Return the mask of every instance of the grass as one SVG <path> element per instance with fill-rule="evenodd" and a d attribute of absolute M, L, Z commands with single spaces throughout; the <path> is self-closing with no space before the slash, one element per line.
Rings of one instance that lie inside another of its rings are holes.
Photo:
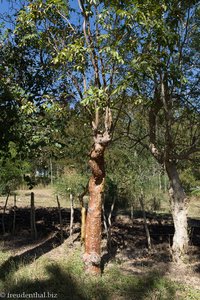
<path fill-rule="evenodd" d="M 18 259 L 16 260 L 11 258 L 11 253 L 7 251 L 0 251 L 0 297 L 2 292 L 16 294 L 25 293 L 29 294 L 40 293 L 51 293 L 48 295 L 55 296 L 59 300 L 123 300 L 200 300 L 200 291 L 190 287 L 175 283 L 162 275 L 158 272 L 148 273 L 144 276 L 124 273 L 117 262 L 110 264 L 105 268 L 103 275 L 99 278 L 92 278 L 84 274 L 80 248 L 70 250 L 66 248 L 64 252 L 66 256 L 55 257 L 49 256 L 48 253 L 34 260 Z M 38 189 L 33 192 L 35 192 L 36 206 L 57 206 L 53 189 L 46 189 L 42 190 Z M 30 197 L 26 195 L 27 191 L 19 191 L 17 198 L 19 201 L 16 205 L 23 206 L 29 205 L 30 201 Z M 191 202 L 190 213 L 192 216 L 199 215 L 200 209 L 197 198 L 193 198 Z M 162 207 L 165 212 L 168 208 L 168 202 L 162 199 Z M 61 199 L 61 206 L 66 207 L 68 206 L 66 199 Z M 11 207 L 13 204 L 13 196 L 9 199 Z M 27 298 L 23 297 L 23 299 L 35 299 L 29 295 Z M 2 244 L 0 248 L 4 249 Z M 6 200 L 4 196 L 3 202 Z M 65 243 L 62 247 L 66 247 Z"/>
<path fill-rule="evenodd" d="M 30 206 L 30 193 L 34 191 L 35 197 L 35 207 L 57 207 L 56 195 L 55 188 L 50 186 L 46 187 L 36 187 L 31 190 L 16 190 L 17 198 L 17 207 L 23 207 Z M 154 194 L 157 195 L 157 198 L 160 199 L 160 209 L 156 212 L 163 213 L 170 213 L 169 197 L 167 192 L 165 193 L 156 190 Z M 198 219 L 200 214 L 200 207 L 199 203 L 200 197 L 194 196 L 190 196 L 189 214 L 188 215 L 189 217 Z M 61 207 L 66 208 L 70 208 L 70 200 L 65 197 L 59 196 Z M 146 206 L 147 210 L 151 210 L 153 194 L 147 197 L 146 202 Z M 0 206 L 4 207 L 6 196 L 0 196 Z M 8 207 L 13 207 L 13 196 L 10 196 L 8 202 Z M 75 203 L 75 207 L 80 207 L 80 202 L 76 199 Z M 126 213 L 129 213 L 128 209 Z M 140 209 L 140 205 L 138 208 Z"/>
<path fill-rule="evenodd" d="M 17 196 L 17 206 L 20 207 L 25 207 L 29 206 L 30 208 L 30 196 L 31 192 L 34 192 L 35 196 L 35 206 L 38 207 L 57 207 L 56 194 L 55 189 L 49 186 L 45 188 L 40 188 L 36 187 L 31 190 L 26 189 L 24 190 L 16 190 L 15 192 Z M 63 197 L 59 196 L 59 200 L 62 208 L 69 208 L 70 206 L 70 200 L 65 197 Z M 14 197 L 12 194 L 9 198 L 8 203 L 8 207 L 12 207 L 13 205 L 13 201 Z M 5 203 L 6 195 L 4 196 L 0 196 L 0 206 L 2 206 L 3 207 Z M 80 205 L 78 201 L 74 203 L 79 207 Z"/>
<path fill-rule="evenodd" d="M 83 265 L 81 258 L 81 248 L 73 250 L 65 249 L 69 254 L 64 257 L 52 257 L 47 254 L 34 261 L 28 265 L 25 260 L 18 261 L 17 264 L 10 260 L 11 265 L 8 270 L 4 270 L 5 277 L 0 274 L 1 283 L 0 286 L 0 292 L 16 294 L 23 293 L 32 294 L 36 293 L 41 294 L 45 292 L 55 296 L 59 300 L 113 300 L 123 299 L 138 300 L 200 300 L 200 291 L 177 284 L 167 279 L 156 272 L 147 274 L 143 276 L 129 274 L 125 274 L 120 270 L 120 266 L 116 263 L 112 263 L 110 267 L 106 267 L 103 275 L 99 278 L 90 277 L 84 274 Z M 1 263 L 8 261 L 10 253 L 0 252 L 0 259 Z M 22 299 L 30 299 L 30 295 L 29 297 Z"/>
<path fill-rule="evenodd" d="M 200 219 L 200 196 L 191 196 L 190 199 L 189 212 L 188 216 L 189 214 L 189 217 L 197 219 Z"/>

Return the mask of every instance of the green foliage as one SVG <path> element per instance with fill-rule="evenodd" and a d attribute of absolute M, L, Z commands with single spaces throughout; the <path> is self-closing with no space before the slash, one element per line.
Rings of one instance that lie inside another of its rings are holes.
<path fill-rule="evenodd" d="M 84 1 L 86 20 L 86 37 L 80 26 L 83 22 L 83 15 L 76 9 L 72 9 L 70 2 L 60 0 L 36 1 L 26 1 L 26 6 L 18 11 L 14 38 L 3 30 L 0 37 L 3 45 L 0 49 L 1 64 L 0 69 L 2 76 L 0 80 L 0 106 L 6 109 L 0 110 L 0 135 L 1 147 L 18 169 L 19 153 L 22 158 L 31 157 L 35 165 L 44 164 L 49 157 L 67 157 L 66 161 L 72 163 L 80 172 L 63 176 L 57 184 L 59 192 L 66 195 L 70 192 L 75 194 L 79 193 L 86 181 L 80 173 L 87 169 L 85 161 L 90 142 L 90 122 L 95 112 L 100 111 L 100 116 L 104 114 L 104 108 L 109 105 L 122 119 L 117 129 L 118 138 L 129 133 L 148 145 L 148 138 L 143 139 L 143 136 L 148 136 L 148 112 L 154 105 L 154 88 L 160 86 L 160 74 L 165 74 L 167 83 L 173 96 L 171 128 L 173 149 L 170 154 L 181 154 L 183 149 L 192 145 L 192 137 L 189 133 L 198 133 L 199 112 L 194 109 L 193 104 L 198 103 L 196 80 L 198 72 L 197 53 L 197 30 L 193 23 L 198 21 L 199 17 L 195 10 L 195 1 L 192 1 L 189 16 L 188 14 L 188 4 L 162 0 L 158 2 L 154 1 Z M 135 142 L 125 142 L 125 148 L 120 142 L 107 156 L 108 176 L 105 192 L 106 201 L 110 201 L 115 193 L 121 206 L 136 202 L 142 190 L 149 198 L 156 199 L 158 205 L 163 193 L 158 191 L 158 176 L 161 171 L 145 151 L 135 149 Z M 166 149 L 166 128 L 165 111 L 163 110 L 157 115 L 157 141 L 161 150 Z M 182 172 L 182 182 L 188 190 L 196 186 L 196 178 L 191 169 Z M 186 33 L 187 16 L 191 17 L 191 44 L 184 40 Z M 82 104 L 88 115 L 84 113 L 79 103 Z M 165 176 L 161 173 L 161 182 Z M 74 22 L 75 15 L 78 19 Z M 121 100 L 122 106 L 118 105 Z M 97 71 L 94 66 L 96 62 Z M 194 142 L 196 147 L 198 141 Z"/>
<path fill-rule="evenodd" d="M 2 154 L 0 160 L 0 194 L 3 194 L 13 190 L 17 188 L 23 181 L 23 175 L 29 172 L 31 167 L 29 163 L 30 162 L 20 160 L 19 158 L 16 158 L 17 154 L 16 149 L 13 145 L 13 143 L 10 143 L 10 155 L 6 157 L 5 158 Z"/>
<path fill-rule="evenodd" d="M 144 151 L 141 154 L 140 149 L 136 150 L 128 150 L 131 142 L 126 141 L 126 145 L 122 145 L 121 142 L 117 143 L 111 148 L 108 151 L 106 155 L 108 177 L 106 183 L 108 185 L 106 189 L 106 202 L 111 203 L 114 195 L 117 195 L 116 208 L 126 208 L 133 204 L 135 209 L 140 209 L 140 205 L 138 199 L 141 195 L 141 193 L 144 193 L 146 209 L 153 210 L 160 210 L 161 205 L 166 199 L 165 191 L 166 187 L 166 179 L 162 169 L 156 161 L 151 157 L 149 157 L 148 152 Z"/>
<path fill-rule="evenodd" d="M 119 201 L 118 196 L 119 198 L 118 191 L 118 186 L 117 182 L 116 182 L 108 175 L 105 180 L 104 197 L 104 208 L 109 210 L 112 204 L 114 200 L 115 201 L 117 205 L 116 204 L 117 208 L 119 205 Z"/>
<path fill-rule="evenodd" d="M 55 189 L 57 194 L 59 194 L 64 197 L 69 196 L 67 195 L 72 194 L 75 196 L 77 196 L 83 192 L 87 184 L 88 179 L 87 178 L 86 176 L 79 173 L 77 173 L 77 171 L 73 169 L 68 169 L 66 173 L 59 178 L 55 184 Z"/>
<path fill-rule="evenodd" d="M 91 108 L 95 108 L 95 106 L 98 106 L 98 108 L 102 107 L 106 107 L 109 96 L 108 98 L 108 89 L 106 88 L 98 88 L 94 86 L 91 86 L 87 91 L 84 98 L 81 102 L 84 106 L 88 106 L 88 104 Z"/>
<path fill-rule="evenodd" d="M 75 40 L 74 44 L 69 44 L 67 48 L 63 48 L 57 55 L 58 56 L 54 57 L 53 62 L 55 64 L 61 64 L 66 63 L 66 61 L 70 62 L 71 64 L 73 61 L 73 66 L 74 70 L 81 72 L 83 72 L 85 69 L 85 57 L 86 49 L 84 46 L 84 44 L 82 38 Z"/>
<path fill-rule="evenodd" d="M 200 181 L 198 177 L 195 176 L 194 168 L 190 167 L 189 168 L 185 168 L 180 174 L 180 178 L 182 182 L 183 186 L 186 191 L 187 192 L 191 192 L 194 196 L 197 193 L 198 196 L 198 186 L 200 185 Z"/>
<path fill-rule="evenodd" d="M 190 193 L 191 191 L 191 195 L 198 196 L 200 196 L 200 187 L 198 186 L 195 188 L 191 188 Z"/>

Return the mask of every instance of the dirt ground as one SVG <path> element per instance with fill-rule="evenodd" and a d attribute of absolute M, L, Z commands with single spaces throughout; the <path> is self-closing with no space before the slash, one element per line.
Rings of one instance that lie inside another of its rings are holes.
<path fill-rule="evenodd" d="M 200 221 L 190 219 L 189 222 L 191 230 L 189 251 L 184 265 L 176 266 L 171 262 L 170 248 L 174 231 L 170 215 L 157 216 L 148 214 L 148 224 L 151 236 L 152 246 L 152 250 L 148 252 L 143 221 L 141 217 L 134 218 L 133 223 L 127 215 L 120 215 L 113 217 L 112 230 L 112 245 L 110 253 L 107 252 L 105 231 L 103 234 L 102 253 L 102 268 L 108 268 L 117 262 L 123 272 L 142 276 L 150 272 L 158 271 L 164 276 L 174 280 L 200 289 Z M 76 209 L 75 214 L 74 234 L 73 236 L 74 244 L 69 238 L 69 229 L 70 213 L 69 209 L 62 209 L 62 215 L 64 235 L 64 243 L 61 243 L 60 234 L 59 217 L 57 208 L 50 207 L 48 208 L 36 208 L 36 222 L 38 237 L 36 241 L 31 238 L 30 221 L 30 212 L 29 208 L 18 207 L 16 211 L 16 230 L 13 236 L 9 233 L 12 229 L 13 215 L 12 208 L 6 215 L 5 221 L 6 227 L 6 234 L 0 238 L 0 249 L 5 251 L 10 250 L 14 260 L 24 259 L 30 263 L 42 255 L 53 258 L 55 260 L 66 255 L 66 243 L 70 244 L 69 251 L 76 246 L 80 247 L 80 210 Z M 2 219 L 0 214 L 0 220 Z"/>

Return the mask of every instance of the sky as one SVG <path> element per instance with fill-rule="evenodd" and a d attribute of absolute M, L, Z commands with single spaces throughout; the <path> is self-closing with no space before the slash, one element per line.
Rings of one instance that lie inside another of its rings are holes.
<path fill-rule="evenodd" d="M 4 0 L 0 2 L 0 13 L 4 13 L 4 12 L 8 11 L 9 3 L 10 2 Z"/>
<path fill-rule="evenodd" d="M 10 10 L 11 12 L 11 10 L 13 6 L 16 7 L 18 6 L 17 3 L 19 4 L 20 1 L 14 1 L 13 0 L 14 4 L 11 4 L 9 0 L 0 0 L 0 11 L 1 15 L 3 13 L 8 13 Z"/>
<path fill-rule="evenodd" d="M 17 1 L 11 1 L 15 4 L 13 4 L 12 5 L 11 4 L 9 0 L 0 0 L 0 14 L 4 13 L 6 12 L 7 14 L 12 7 L 12 6 L 13 5 L 15 6 L 13 7 L 17 7 L 17 5 L 18 7 L 17 2 L 18 4 L 23 1 L 15 0 Z M 70 0 L 70 6 L 76 9 L 79 9 L 78 4 L 78 0 Z"/>
<path fill-rule="evenodd" d="M 13 14 L 14 10 L 14 8 L 21 6 L 20 3 L 24 3 L 26 1 L 22 0 L 21 1 L 19 0 L 12 1 L 8 0 L 0 0 L 0 22 L 3 18 L 4 13 L 6 15 L 10 13 L 10 15 Z M 70 0 L 70 6 L 74 9 L 76 9 L 76 11 L 80 11 L 78 4 L 78 0 Z M 73 23 L 76 23 L 75 16 L 75 14 L 71 13 L 71 15 Z M 5 27 L 9 27 L 11 28 L 12 26 L 8 24 L 6 24 L 7 26 Z"/>
<path fill-rule="evenodd" d="M 0 22 L 4 22 L 7 28 L 9 28 L 13 29 L 14 25 L 10 25 L 12 24 L 8 22 L 5 21 L 7 20 L 4 20 L 4 15 L 7 16 L 8 14 L 13 15 L 14 11 L 14 8 L 18 6 L 17 4 L 18 3 L 19 5 L 19 1 L 14 1 L 12 2 L 17 2 L 13 4 L 9 3 L 11 2 L 7 0 L 0 0 Z"/>

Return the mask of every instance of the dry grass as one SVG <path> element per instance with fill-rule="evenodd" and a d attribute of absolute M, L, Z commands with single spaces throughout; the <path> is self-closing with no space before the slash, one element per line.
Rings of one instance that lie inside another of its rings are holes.
<path fill-rule="evenodd" d="M 17 207 L 25 207 L 30 206 L 30 196 L 32 191 L 35 195 L 35 206 L 38 207 L 57 207 L 56 194 L 54 188 L 50 187 L 45 187 L 47 188 L 33 188 L 32 190 L 24 189 L 16 190 L 15 192 L 17 195 Z M 70 207 L 69 199 L 59 196 L 59 200 L 62 208 Z M 8 207 L 12 207 L 14 202 L 14 197 L 12 194 L 9 198 L 8 203 Z M 3 207 L 5 203 L 6 197 L 6 196 L 2 197 L 1 195 L 0 200 L 0 207 Z M 78 203 L 74 203 L 78 205 L 80 204 Z"/>
<path fill-rule="evenodd" d="M 17 207 L 25 207 L 30 206 L 30 196 L 31 192 L 34 192 L 35 196 L 35 206 L 38 207 L 57 207 L 56 194 L 55 189 L 49 186 L 44 188 L 40 187 L 36 187 L 31 190 L 25 189 L 16 190 L 15 192 L 17 195 Z M 191 196 L 190 198 L 189 211 L 188 216 L 191 218 L 200 219 L 200 197 L 195 196 Z M 159 212 L 164 213 L 170 213 L 170 206 L 167 194 L 163 194 L 163 198 L 161 202 L 161 207 L 159 211 Z M 70 204 L 69 199 L 66 198 L 68 197 L 63 197 L 59 196 L 61 207 L 65 208 L 69 208 Z M 14 199 L 13 195 L 12 194 L 9 198 L 8 203 L 8 208 L 13 207 Z M 0 199 L 0 209 L 4 206 L 6 198 L 6 196 L 1 196 Z M 78 201 L 75 201 L 75 207 L 79 207 L 80 205 Z"/>
<path fill-rule="evenodd" d="M 189 217 L 197 219 L 200 219 L 200 197 L 194 196 L 193 195 L 190 199 L 189 210 Z"/>
<path fill-rule="evenodd" d="M 74 243 L 72 247 L 66 240 L 62 245 L 41 256 L 30 263 L 24 259 L 19 260 L 14 263 L 11 258 L 7 271 L 4 269 L 0 276 L 2 280 L 0 284 L 0 291 L 6 293 L 39 293 L 48 292 L 57 296 L 56 299 L 61 300 L 114 300 L 200 300 L 200 290 L 190 287 L 186 284 L 174 283 L 173 274 L 165 274 L 167 265 L 163 265 L 161 273 L 158 266 L 152 269 L 146 268 L 142 274 L 134 272 L 124 272 L 123 267 L 124 263 L 120 264 L 115 261 L 110 262 L 105 268 L 102 277 L 98 278 L 90 277 L 84 273 L 82 259 L 81 260 L 82 252 L 79 242 Z M 1 262 L 8 260 L 9 258 L 0 252 L 0 256 Z M 2 274 L 7 275 L 3 278 Z"/>

